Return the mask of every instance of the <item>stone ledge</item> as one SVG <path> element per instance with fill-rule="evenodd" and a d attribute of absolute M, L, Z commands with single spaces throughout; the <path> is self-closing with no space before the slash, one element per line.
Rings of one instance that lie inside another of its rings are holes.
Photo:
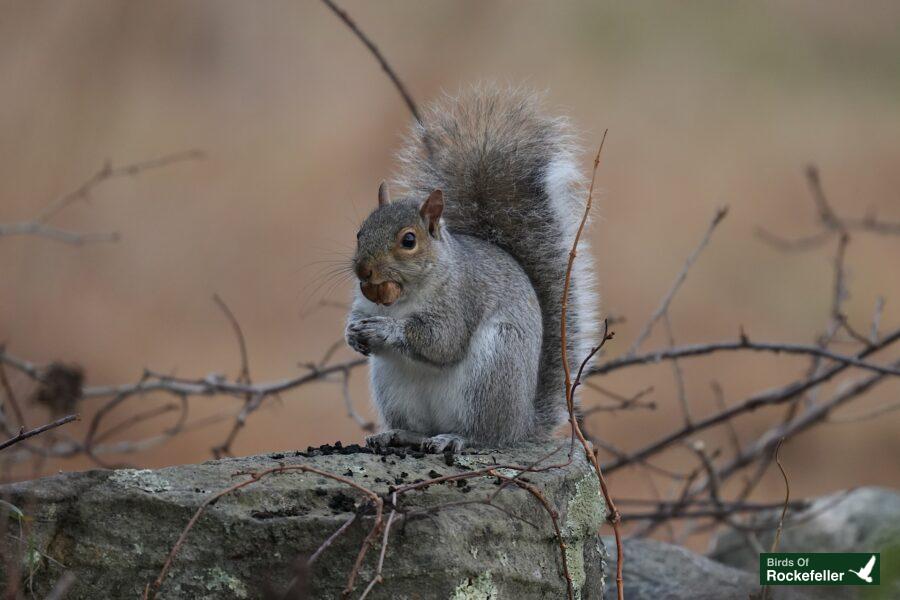
<path fill-rule="evenodd" d="M 307 465 L 351 479 L 383 495 L 390 487 L 498 464 L 531 465 L 555 450 L 542 464 L 563 463 L 569 445 L 557 442 L 514 449 L 471 452 L 451 457 L 402 451 L 378 456 L 356 446 L 221 460 L 154 470 L 91 471 L 65 474 L 0 487 L 0 494 L 34 518 L 30 541 L 36 551 L 25 557 L 35 571 L 33 586 L 38 597 L 44 596 L 66 569 L 77 578 L 69 598 L 139 598 L 147 583 L 155 580 L 171 547 L 202 501 L 240 480 L 234 474 L 259 471 L 280 465 Z M 504 510 L 473 502 L 431 511 L 421 509 L 484 498 L 497 491 L 497 478 L 479 475 L 463 484 L 445 483 L 404 495 L 403 507 L 428 514 L 402 521 L 393 528 L 384 565 L 384 582 L 375 586 L 369 598 L 565 598 L 560 552 L 547 512 L 529 492 L 510 485 L 497 498 Z M 296 557 L 311 554 L 363 504 L 365 496 L 345 484 L 310 473 L 288 472 L 266 477 L 211 504 L 190 534 L 159 591 L 159 598 L 260 598 L 267 589 L 285 590 L 293 577 Z M 579 595 L 585 599 L 602 597 L 602 546 L 596 533 L 603 521 L 604 507 L 591 469 L 582 458 L 565 468 L 526 474 L 558 511 L 569 569 Z M 308 585 L 312 598 L 339 598 L 373 517 L 360 518 L 312 565 Z M 356 586 L 357 596 L 374 576 L 378 546 L 368 553 Z"/>

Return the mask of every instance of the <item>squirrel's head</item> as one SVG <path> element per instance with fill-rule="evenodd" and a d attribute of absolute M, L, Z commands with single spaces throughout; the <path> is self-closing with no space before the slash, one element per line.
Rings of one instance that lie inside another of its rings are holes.
<path fill-rule="evenodd" d="M 357 248 L 353 262 L 354 270 L 360 282 L 360 290 L 369 301 L 384 305 L 391 305 L 405 293 L 409 293 L 422 283 L 438 259 L 442 235 L 440 218 L 443 210 L 443 195 L 441 190 L 435 190 L 425 199 L 406 198 L 394 201 L 390 200 L 386 184 L 382 183 L 378 193 L 378 206 L 363 223 L 357 235 Z"/>

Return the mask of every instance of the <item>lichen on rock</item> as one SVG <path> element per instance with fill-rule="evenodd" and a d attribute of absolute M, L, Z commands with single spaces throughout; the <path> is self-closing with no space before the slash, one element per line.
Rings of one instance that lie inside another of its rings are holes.
<path fill-rule="evenodd" d="M 470 451 L 456 456 L 433 455 L 398 449 L 380 455 L 359 446 L 334 446 L 150 470 L 89 471 L 0 486 L 0 494 L 18 506 L 31 506 L 31 544 L 42 558 L 31 583 L 38 597 L 46 594 L 65 570 L 77 576 L 69 598 L 139 598 L 147 585 L 157 577 L 169 551 L 200 504 L 250 474 L 275 467 L 305 465 L 344 477 L 389 499 L 395 487 L 450 475 L 464 474 L 493 465 L 565 464 L 569 445 L 557 442 L 500 450 Z M 297 558 L 308 556 L 355 514 L 355 521 L 310 568 L 308 586 L 312 598 L 339 598 L 374 517 L 368 498 L 353 487 L 317 474 L 292 471 L 266 476 L 210 505 L 191 531 L 160 588 L 158 598 L 262 598 L 268 590 L 285 590 L 296 573 Z M 503 510 L 472 500 L 488 498 L 498 490 L 498 478 L 480 475 L 439 484 L 402 495 L 401 507 L 410 514 L 394 523 L 385 556 L 383 582 L 375 586 L 368 598 L 560 598 L 566 596 L 560 548 L 546 510 L 529 492 L 508 484 L 496 499 Z M 589 464 L 578 456 L 569 466 L 524 474 L 513 471 L 539 488 L 560 516 L 570 570 L 582 598 L 599 598 L 601 581 L 597 531 L 603 522 L 603 505 Z M 374 577 L 381 535 L 358 572 L 357 593 Z M 5 575 L 0 564 L 0 587 Z"/>

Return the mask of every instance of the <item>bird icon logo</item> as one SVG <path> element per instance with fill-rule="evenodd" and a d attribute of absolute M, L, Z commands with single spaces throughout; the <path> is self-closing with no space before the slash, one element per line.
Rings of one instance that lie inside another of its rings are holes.
<path fill-rule="evenodd" d="M 876 562 L 876 556 L 873 554 L 864 567 L 857 571 L 850 568 L 848 571 L 855 574 L 859 578 L 868 583 L 872 583 L 873 579 L 872 580 L 871 574 Z"/>

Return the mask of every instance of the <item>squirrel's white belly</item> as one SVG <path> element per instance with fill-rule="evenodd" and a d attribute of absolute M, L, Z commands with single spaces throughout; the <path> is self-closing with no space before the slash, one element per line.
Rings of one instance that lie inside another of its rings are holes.
<path fill-rule="evenodd" d="M 386 425 L 434 435 L 465 430 L 472 421 L 471 387 L 477 378 L 478 359 L 490 345 L 495 333 L 493 326 L 486 325 L 479 328 L 471 338 L 466 358 L 454 365 L 438 367 L 407 358 L 393 351 L 371 357 L 371 373 L 374 398 Z M 402 416 L 402 423 L 397 423 L 393 415 Z"/>

